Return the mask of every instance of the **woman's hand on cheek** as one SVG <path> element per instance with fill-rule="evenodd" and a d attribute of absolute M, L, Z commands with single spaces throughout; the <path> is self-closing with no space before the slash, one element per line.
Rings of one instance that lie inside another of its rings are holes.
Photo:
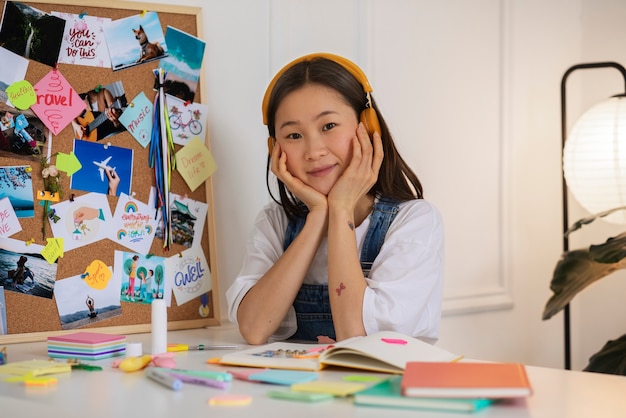
<path fill-rule="evenodd" d="M 329 194 L 329 203 L 333 204 L 342 205 L 347 208 L 353 209 L 360 198 L 366 194 L 377 181 L 383 158 L 382 140 L 380 136 L 376 131 L 371 140 L 363 124 L 359 123 L 352 145 L 353 151 L 350 163 Z"/>
<path fill-rule="evenodd" d="M 289 190 L 308 207 L 310 211 L 317 207 L 327 210 L 327 201 L 325 196 L 303 182 L 288 171 L 287 166 L 287 155 L 282 150 L 276 141 L 271 158 L 271 170 L 278 179 L 282 181 Z"/>

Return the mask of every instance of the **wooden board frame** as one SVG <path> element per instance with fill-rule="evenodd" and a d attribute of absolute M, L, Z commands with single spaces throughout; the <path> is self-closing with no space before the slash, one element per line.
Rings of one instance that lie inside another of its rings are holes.
<path fill-rule="evenodd" d="M 192 192 L 178 173 L 173 172 L 171 192 L 207 203 L 208 208 L 202 241 L 202 247 L 211 271 L 212 288 L 209 294 L 209 314 L 206 318 L 199 315 L 199 299 L 177 306 L 174 297 L 168 311 L 168 330 L 197 328 L 220 325 L 218 276 L 212 178 L 208 179 L 204 185 Z M 45 12 L 54 11 L 105 17 L 116 19 L 151 11 L 157 12 L 164 31 L 168 25 L 203 39 L 201 9 L 196 7 L 110 0 L 97 0 L 88 2 L 72 0 L 51 1 L 47 0 L 32 1 L 26 0 L 20 2 Z M 42 341 L 49 336 L 71 333 L 77 330 L 62 330 L 54 299 L 41 298 L 5 290 L 8 335 L 0 335 L 0 344 Z M 154 97 L 152 74 L 152 69 L 158 67 L 158 61 L 117 71 L 92 67 L 58 64 L 59 70 L 77 92 L 86 91 L 99 84 L 121 80 L 129 101 L 142 90 L 150 100 Z M 150 332 L 150 305 L 122 302 L 122 315 L 84 327 L 78 330 L 121 334 Z M 58 262 L 57 280 L 81 274 L 86 266 L 84 262 L 85 256 L 97 258 L 112 266 L 114 250 L 130 251 L 109 239 L 64 253 Z M 154 185 L 152 169 L 147 166 L 147 149 L 143 149 L 128 133 L 124 132 L 106 140 L 112 144 L 133 148 L 135 153 L 132 189 L 136 198 L 144 202 L 148 200 L 148 184 Z M 46 241 L 41 233 L 41 226 L 43 210 L 35 200 L 35 218 L 20 220 L 23 230 L 10 238 L 26 241 L 33 239 L 36 244 L 45 245 Z M 39 162 L 0 154 L 0 166 L 31 165 L 33 169 L 32 173 L 33 189 L 42 188 L 41 168 Z M 52 152 L 70 152 L 73 135 L 69 126 L 52 139 Z M 52 68 L 30 60 L 26 78 L 33 85 Z M 150 254 L 169 257 L 185 250 L 181 245 L 173 244 L 167 252 L 162 249 L 162 240 L 155 238 Z M 206 104 L 206 83 L 201 75 L 194 101 Z M 78 196 L 84 192 L 69 189 L 69 177 L 63 180 L 64 200 L 72 193 Z M 117 197 L 107 196 L 113 212 L 117 201 Z M 210 151 L 208 128 L 204 143 Z M 0 14 L 4 9 L 5 1 L 0 1 Z"/>

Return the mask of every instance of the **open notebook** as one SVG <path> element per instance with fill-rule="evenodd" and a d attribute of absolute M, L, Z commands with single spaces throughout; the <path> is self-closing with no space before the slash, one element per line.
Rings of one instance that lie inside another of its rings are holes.
<path fill-rule="evenodd" d="M 329 366 L 335 366 L 380 372 L 402 374 L 408 361 L 424 361 L 443 362 L 459 360 L 459 356 L 420 340 L 403 334 L 391 331 L 383 331 L 371 335 L 351 338 L 331 345 L 282 342 L 276 342 L 226 354 L 220 359 L 219 363 L 226 365 L 283 369 L 317 371 Z"/>

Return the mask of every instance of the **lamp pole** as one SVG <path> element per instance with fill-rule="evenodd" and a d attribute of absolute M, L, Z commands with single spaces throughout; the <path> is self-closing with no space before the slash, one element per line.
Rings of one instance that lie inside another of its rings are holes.
<path fill-rule="evenodd" d="M 613 68 L 619 71 L 624 79 L 624 90 L 626 93 L 626 69 L 621 65 L 615 62 L 598 62 L 592 63 L 577 64 L 571 67 L 564 73 L 561 83 L 561 159 L 563 156 L 563 152 L 567 136 L 566 101 L 566 82 L 569 75 L 575 71 L 582 69 L 609 68 Z M 571 370 L 571 337 L 570 310 L 569 303 L 563 308 L 564 316 L 564 366 L 566 370 Z M 569 228 L 568 210 L 567 187 L 566 181 L 563 169 L 561 169 L 562 177 L 562 196 L 563 218 L 563 252 L 569 251 L 569 239 L 566 233 Z"/>

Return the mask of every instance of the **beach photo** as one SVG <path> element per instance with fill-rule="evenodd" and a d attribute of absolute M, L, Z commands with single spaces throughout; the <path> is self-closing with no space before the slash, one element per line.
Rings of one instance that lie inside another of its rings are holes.
<path fill-rule="evenodd" d="M 28 246 L 23 242 L 7 238 L 0 238 L 0 286 L 4 287 L 5 291 L 11 291 L 51 299 L 53 295 L 57 270 L 57 263 L 50 264 L 41 254 L 43 247 L 35 244 Z"/>
<path fill-rule="evenodd" d="M 161 60 L 160 65 L 167 73 L 164 89 L 165 93 L 179 98 L 184 102 L 193 102 L 194 100 L 205 50 L 205 42 L 198 38 L 170 26 L 166 29 L 165 37 L 169 50 L 169 56 Z"/>
<path fill-rule="evenodd" d="M 102 289 L 95 288 L 89 285 L 90 282 L 79 275 L 58 281 L 55 288 L 55 299 L 61 323 L 62 330 L 81 328 L 122 314 L 119 294 L 120 290 L 120 283 L 111 273 L 111 278 Z"/>

